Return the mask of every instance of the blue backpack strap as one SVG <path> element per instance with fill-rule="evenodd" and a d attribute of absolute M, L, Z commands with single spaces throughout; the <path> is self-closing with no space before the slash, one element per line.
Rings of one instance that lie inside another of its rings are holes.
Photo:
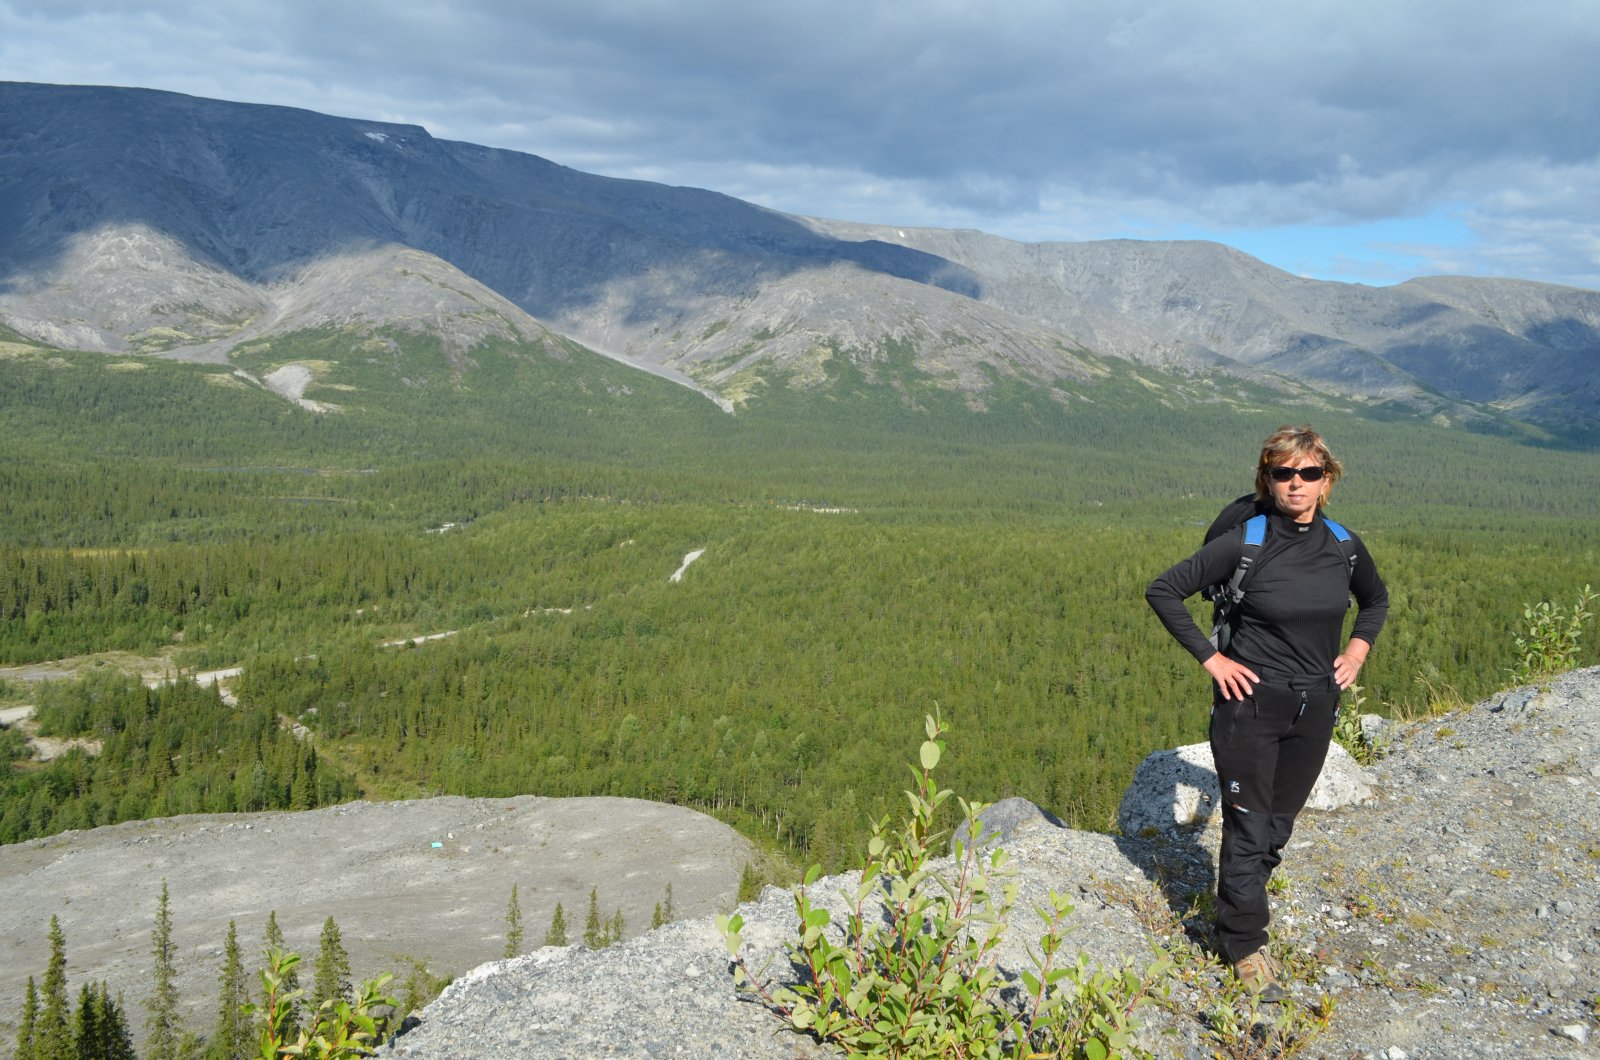
<path fill-rule="evenodd" d="M 1268 521 L 1264 514 L 1258 514 L 1244 522 L 1239 562 L 1230 581 L 1212 596 L 1214 606 L 1213 627 L 1210 640 L 1219 651 L 1225 651 L 1231 641 L 1233 628 L 1237 622 L 1237 608 L 1244 595 L 1244 586 L 1250 575 L 1265 539 Z"/>
<path fill-rule="evenodd" d="M 1323 521 L 1340 545 L 1346 557 L 1349 574 L 1352 578 L 1357 561 L 1353 539 L 1350 531 L 1341 524 L 1324 516 Z"/>

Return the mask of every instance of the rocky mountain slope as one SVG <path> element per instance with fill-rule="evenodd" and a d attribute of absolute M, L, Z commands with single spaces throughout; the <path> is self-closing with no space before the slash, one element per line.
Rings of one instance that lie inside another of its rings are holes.
<path fill-rule="evenodd" d="M 1290 995 L 1303 1006 L 1331 998 L 1332 1019 L 1300 1054 L 1317 1058 L 1587 1057 L 1600 1022 L 1600 825 L 1592 810 L 1600 791 L 1600 668 L 1557 678 L 1547 689 L 1519 688 L 1460 711 L 1423 719 L 1390 734 L 1392 753 L 1371 769 L 1379 795 L 1359 808 L 1302 815 L 1275 889 L 1274 938 L 1287 967 L 1297 974 Z M 786 1031 L 770 1012 L 735 989 L 721 937 L 707 918 L 677 923 L 606 951 L 547 950 L 480 968 L 448 989 L 383 1055 L 415 1060 L 468 1056 L 488 1060 L 589 1055 L 772 1058 L 827 1055 L 815 1042 Z M 1018 868 L 1022 908 L 1043 903 L 1050 888 L 1075 900 L 1067 944 L 1105 965 L 1148 960 L 1156 947 L 1181 950 L 1187 938 L 1178 924 L 1193 895 L 1209 891 L 1217 832 L 1180 830 L 1129 839 L 1075 832 L 1037 814 L 1012 816 L 1002 839 Z M 1189 957 L 1170 984 L 1168 1001 L 1142 1009 L 1142 1044 L 1162 1057 L 1257 1055 L 1262 1037 L 1227 1048 L 1218 1022 L 1205 1016 L 1221 995 L 1222 973 Z M 783 943 L 795 931 L 792 899 L 770 888 L 758 902 L 741 907 L 753 964 L 781 976 Z M 1023 947 L 1036 921 L 1018 914 L 1001 960 L 1013 972 L 1027 964 Z M 851 877 L 828 877 L 814 885 L 812 898 L 842 910 L 854 888 Z"/>
<path fill-rule="evenodd" d="M 972 232 L 901 229 L 791 217 L 707 191 L 585 175 L 531 155 L 435 139 L 420 128 L 131 89 L 0 84 L 0 323 L 52 344 L 211 358 L 260 335 L 326 323 L 426 322 L 460 346 L 490 330 L 517 332 L 546 325 L 604 352 L 679 371 L 734 401 L 825 384 L 832 358 L 846 358 L 869 378 L 894 361 L 976 399 L 999 377 L 1040 386 L 1095 377 L 1094 355 L 1120 357 L 1185 373 L 1224 373 L 1453 416 L 1514 415 L 1551 424 L 1592 424 L 1600 413 L 1600 293 L 1510 280 L 1436 278 L 1380 289 L 1299 279 L 1215 243 L 1117 242 L 1026 245 Z M 340 262 L 390 260 L 405 248 L 412 273 L 445 278 L 456 295 L 443 307 L 423 283 L 404 285 L 374 305 Z M 307 316 L 285 311 L 284 301 L 321 307 Z"/>

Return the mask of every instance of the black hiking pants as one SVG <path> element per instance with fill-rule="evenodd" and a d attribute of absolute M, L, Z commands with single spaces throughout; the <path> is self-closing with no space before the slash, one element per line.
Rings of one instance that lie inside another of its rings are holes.
<path fill-rule="evenodd" d="M 1252 696 L 1240 701 L 1215 701 L 1211 714 L 1210 743 L 1220 784 L 1223 821 L 1218 873 L 1216 930 L 1219 949 L 1228 961 L 1237 961 L 1267 944 L 1270 914 L 1266 886 L 1292 833 L 1295 817 L 1305 804 L 1322 768 L 1331 739 L 1340 693 L 1331 680 L 1314 690 L 1258 686 Z"/>

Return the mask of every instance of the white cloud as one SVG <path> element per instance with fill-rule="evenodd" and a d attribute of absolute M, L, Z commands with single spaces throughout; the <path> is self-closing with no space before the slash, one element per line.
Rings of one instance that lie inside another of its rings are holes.
<path fill-rule="evenodd" d="M 580 169 L 704 186 L 792 211 L 901 224 L 960 223 L 1003 233 L 1081 239 L 1077 233 L 1352 225 L 1423 215 L 1447 202 L 1465 202 L 1476 245 L 1439 248 L 1438 260 L 1475 273 L 1514 265 L 1569 282 L 1592 282 L 1600 204 L 1576 182 L 1595 173 L 1600 135 L 1600 81 L 1591 72 L 1600 47 L 1600 5 L 1578 0 L 1512 6 L 1488 0 L 1309 0 L 1275 7 L 1248 0 L 1085 1 L 821 0 L 779 6 L 731 0 L 351 1 L 147 0 L 136 9 L 110 0 L 0 0 L 0 67 L 12 79 L 136 85 L 426 126 L 434 135 L 529 151 Z"/>

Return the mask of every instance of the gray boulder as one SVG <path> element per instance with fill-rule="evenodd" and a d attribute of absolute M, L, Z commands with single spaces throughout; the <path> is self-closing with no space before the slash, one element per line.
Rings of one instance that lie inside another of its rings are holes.
<path fill-rule="evenodd" d="M 1032 828 L 1064 829 L 1068 826 L 1056 815 L 1021 797 L 1007 797 L 987 806 L 979 813 L 983 846 L 1008 845 L 1021 833 Z M 957 842 L 964 845 L 970 842 L 970 832 L 964 821 L 955 830 L 952 836 L 952 850 Z"/>
<path fill-rule="evenodd" d="M 1140 764 L 1120 803 L 1118 814 L 1119 827 L 1125 836 L 1139 836 L 1148 830 L 1163 831 L 1186 827 L 1205 827 L 1219 804 L 1219 787 L 1209 743 L 1199 743 L 1153 753 Z M 1374 796 L 1373 779 L 1339 744 L 1333 744 L 1306 807 L 1315 810 L 1331 810 L 1362 803 Z"/>

